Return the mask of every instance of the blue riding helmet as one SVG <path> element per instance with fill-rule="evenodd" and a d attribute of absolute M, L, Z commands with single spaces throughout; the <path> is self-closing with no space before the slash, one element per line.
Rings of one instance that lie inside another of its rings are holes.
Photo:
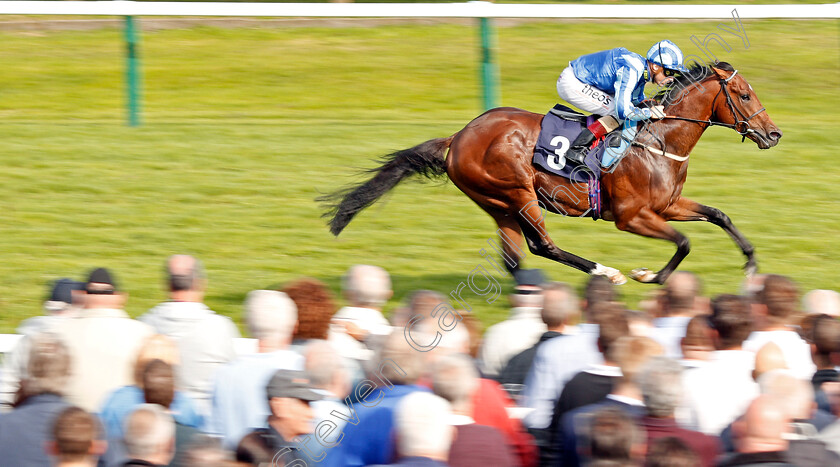
<path fill-rule="evenodd" d="M 682 64 L 684 58 L 683 54 L 679 47 L 670 40 L 662 40 L 651 47 L 647 53 L 647 60 L 660 66 L 666 69 L 687 73 L 688 69 Z"/>

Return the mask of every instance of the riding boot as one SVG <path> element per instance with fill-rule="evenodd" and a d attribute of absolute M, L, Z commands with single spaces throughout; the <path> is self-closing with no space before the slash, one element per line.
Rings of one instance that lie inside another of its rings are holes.
<path fill-rule="evenodd" d="M 576 138 L 572 143 L 565 155 L 566 159 L 575 163 L 586 168 L 585 159 L 588 149 L 595 140 L 595 136 L 591 130 L 586 127 Z"/>

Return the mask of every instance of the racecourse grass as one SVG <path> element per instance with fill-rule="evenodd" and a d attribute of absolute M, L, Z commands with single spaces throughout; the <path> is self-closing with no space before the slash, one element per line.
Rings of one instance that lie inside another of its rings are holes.
<path fill-rule="evenodd" d="M 450 183 L 406 183 L 357 218 L 337 240 L 328 233 L 314 198 L 353 181 L 356 169 L 371 167 L 373 157 L 456 132 L 481 112 L 476 28 L 452 24 L 422 24 L 368 28 L 247 29 L 199 27 L 144 32 L 142 38 L 144 88 L 143 127 L 125 127 L 122 44 L 119 30 L 0 32 L 0 105 L 3 179 L 0 201 L 0 332 L 12 332 L 21 319 L 39 314 L 46 281 L 66 275 L 80 280 L 91 267 L 109 266 L 130 296 L 126 308 L 135 317 L 162 300 L 162 264 L 168 254 L 186 252 L 203 259 L 209 275 L 208 305 L 241 323 L 241 303 L 248 290 L 275 286 L 301 276 L 317 277 L 338 293 L 341 274 L 353 263 L 375 263 L 391 271 L 396 295 L 387 308 L 396 307 L 409 291 L 427 287 L 448 294 L 478 265 L 489 266 L 480 253 L 496 230 L 490 219 Z M 771 117 L 785 133 L 779 147 L 763 152 L 726 129 L 709 129 L 693 152 L 685 195 L 724 210 L 755 245 L 762 271 L 791 275 L 804 288 L 838 288 L 838 230 L 840 223 L 836 148 L 839 78 L 837 21 L 744 21 L 750 48 L 734 36 L 715 29 L 719 22 L 659 23 L 534 22 L 496 29 L 497 57 L 501 74 L 501 104 L 545 113 L 556 101 L 554 81 L 567 62 L 580 54 L 620 45 L 642 53 L 653 42 L 668 36 L 693 54 L 688 38 L 718 31 L 733 49 L 713 48 L 718 57 L 731 62 L 752 84 Z M 551 217 L 548 229 L 559 247 L 626 272 L 635 267 L 661 268 L 673 252 L 672 245 L 616 231 L 611 223 Z M 738 291 L 743 258 L 726 234 L 711 224 L 689 223 L 676 226 L 691 238 L 693 251 L 680 268 L 701 274 L 709 294 Z M 505 296 L 490 305 L 467 291 L 463 296 L 486 325 L 505 319 Z M 543 268 L 551 279 L 582 285 L 585 275 L 529 254 L 526 266 Z M 631 307 L 655 287 L 632 283 L 621 288 Z M 511 280 L 502 279 L 507 294 Z"/>

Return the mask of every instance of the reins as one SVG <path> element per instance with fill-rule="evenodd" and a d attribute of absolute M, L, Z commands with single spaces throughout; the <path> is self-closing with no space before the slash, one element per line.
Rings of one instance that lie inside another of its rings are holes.
<path fill-rule="evenodd" d="M 719 126 L 734 130 L 742 137 L 742 144 L 748 135 L 756 131 L 748 127 L 748 122 L 753 118 L 766 110 L 764 106 L 748 117 L 735 106 L 729 93 L 724 91 L 728 84 L 737 74 L 739 70 L 736 70 L 727 78 L 719 80 L 720 84 L 719 90 L 712 102 L 713 109 L 717 100 L 723 92 L 727 105 L 736 123 L 730 124 L 711 120 L 711 116 L 708 120 L 703 120 L 677 116 L 667 115 L 663 119 L 678 120 L 707 125 L 707 126 Z M 648 150 L 654 154 L 661 155 L 676 161 L 682 162 L 688 159 L 689 155 L 681 156 L 663 151 L 633 140 L 633 143 Z M 744 132 L 738 129 L 743 124 Z"/>
<path fill-rule="evenodd" d="M 710 118 L 706 120 L 702 120 L 676 116 L 665 116 L 664 118 L 668 119 L 679 120 L 708 125 L 709 126 L 719 126 L 731 129 L 735 131 L 742 136 L 742 143 L 748 135 L 756 131 L 748 127 L 748 123 L 750 120 L 766 110 L 764 106 L 748 117 L 747 117 L 735 106 L 729 93 L 724 91 L 728 84 L 737 74 L 739 70 L 736 70 L 727 78 L 719 80 L 721 85 L 718 92 L 712 102 L 712 108 L 722 92 L 727 100 L 727 106 L 732 114 L 735 124 L 730 124 L 714 121 Z M 738 127 L 743 124 L 744 131 L 740 131 Z"/>

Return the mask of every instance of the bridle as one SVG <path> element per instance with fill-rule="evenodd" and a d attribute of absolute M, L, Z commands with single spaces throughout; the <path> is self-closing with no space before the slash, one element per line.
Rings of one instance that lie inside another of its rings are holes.
<path fill-rule="evenodd" d="M 705 124 L 709 126 L 720 126 L 734 130 L 742 136 L 742 142 L 744 142 L 747 135 L 757 132 L 747 126 L 750 120 L 766 110 L 765 106 L 761 108 L 748 117 L 735 106 L 730 93 L 725 91 L 728 84 L 737 74 L 739 70 L 735 70 L 728 78 L 722 78 L 719 80 L 720 84 L 719 90 L 712 102 L 712 108 L 714 108 L 715 104 L 721 93 L 723 93 L 726 99 L 727 105 L 735 121 L 734 125 L 710 120 L 702 120 L 676 116 L 666 116 L 663 118 L 687 121 L 696 123 Z M 742 125 L 743 131 L 738 128 Z"/>

